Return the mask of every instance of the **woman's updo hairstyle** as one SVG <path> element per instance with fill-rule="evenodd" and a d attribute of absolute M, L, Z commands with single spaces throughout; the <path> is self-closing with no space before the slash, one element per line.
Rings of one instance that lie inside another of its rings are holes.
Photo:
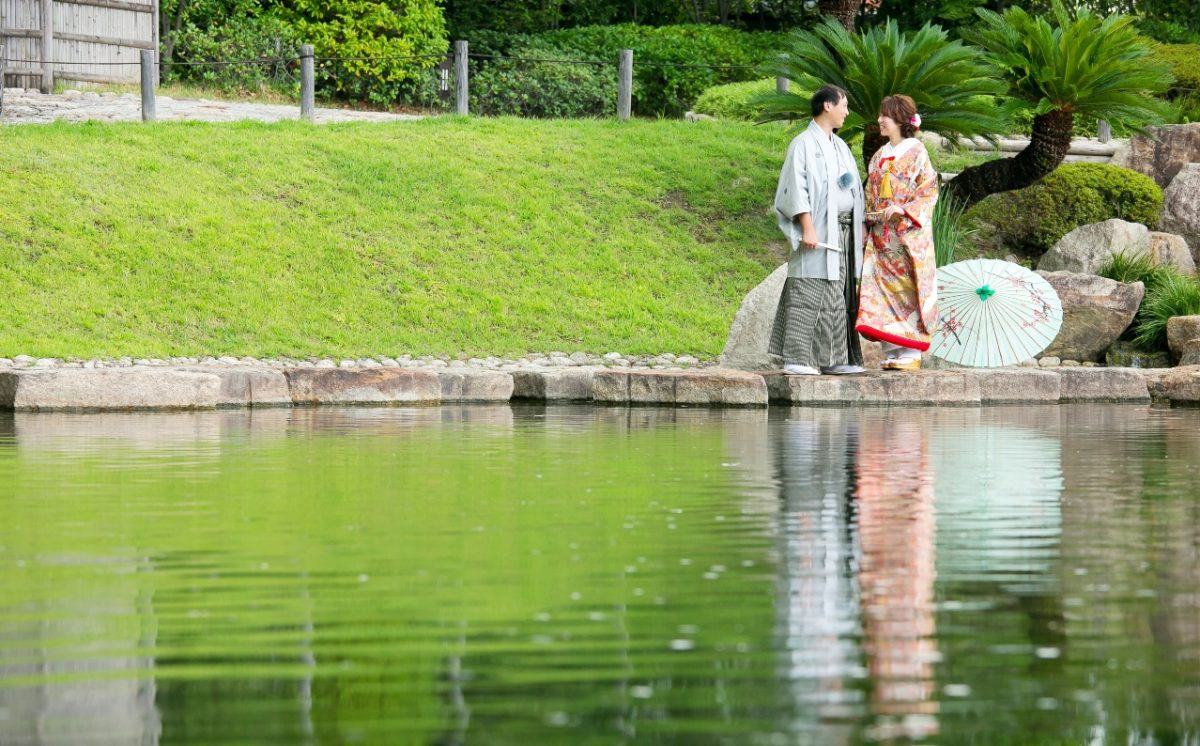
<path fill-rule="evenodd" d="M 880 109 L 880 114 L 888 117 L 899 125 L 901 135 L 905 138 L 915 137 L 919 129 L 919 121 L 916 117 L 917 113 L 916 105 L 912 98 L 906 95 L 899 94 L 883 98 Z"/>

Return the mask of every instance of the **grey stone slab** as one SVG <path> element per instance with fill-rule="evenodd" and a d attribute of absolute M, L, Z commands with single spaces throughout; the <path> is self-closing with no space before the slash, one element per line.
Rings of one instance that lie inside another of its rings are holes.
<path fill-rule="evenodd" d="M 180 368 L 185 370 L 216 375 L 221 382 L 217 402 L 217 407 L 255 407 L 292 406 L 292 401 L 288 381 L 282 371 L 268 368 L 223 367 L 205 366 Z"/>
<path fill-rule="evenodd" d="M 592 395 L 594 402 L 615 404 L 622 403 L 626 405 L 629 401 L 629 382 L 630 370 L 613 370 L 597 370 L 593 376 Z"/>
<path fill-rule="evenodd" d="M 441 388 L 442 402 L 506 402 L 512 398 L 514 390 L 514 380 L 510 374 L 497 371 L 464 369 L 449 370 L 443 369 L 437 372 Z"/>
<path fill-rule="evenodd" d="M 676 374 L 675 395 L 675 403 L 681 405 L 763 406 L 768 404 L 768 392 L 762 375 L 733 370 L 707 369 L 703 371 L 689 371 Z"/>
<path fill-rule="evenodd" d="M 379 368 L 292 368 L 284 371 L 288 381 L 291 399 L 294 404 L 388 404 L 397 403 L 436 404 L 441 402 L 441 385 L 436 373 L 430 370 Z"/>
<path fill-rule="evenodd" d="M 983 369 L 969 372 L 978 380 L 980 401 L 983 404 L 1016 403 L 1057 403 L 1061 396 L 1061 379 L 1057 373 L 1029 368 L 1017 369 Z"/>
<path fill-rule="evenodd" d="M 212 409 L 216 407 L 220 396 L 221 380 L 214 374 L 164 368 L 132 367 L 105 369 L 52 369 L 9 371 L 0 372 L 0 408 L 23 411 Z"/>
<path fill-rule="evenodd" d="M 1053 371 L 1060 376 L 1061 402 L 1095 401 L 1140 402 L 1151 400 L 1145 376 L 1138 369 L 1122 368 L 1058 368 Z"/>
<path fill-rule="evenodd" d="M 770 374 L 765 376 L 771 401 L 818 406 L 883 405 L 941 405 L 950 406 L 977 405 L 981 403 L 979 381 L 971 372 L 956 370 L 941 371 L 899 372 L 872 372 L 851 376 L 785 376 L 781 374 Z"/>
<path fill-rule="evenodd" d="M 663 371 L 638 371 L 629 372 L 629 396 L 628 400 L 630 404 L 667 405 L 673 406 L 676 402 L 676 387 L 679 377 L 678 373 Z"/>
<path fill-rule="evenodd" d="M 1167 370 L 1164 374 L 1152 378 L 1151 392 L 1155 399 L 1164 399 L 1174 404 L 1195 405 L 1200 404 L 1200 365 L 1189 365 Z"/>
<path fill-rule="evenodd" d="M 595 370 L 582 368 L 513 371 L 512 376 L 514 385 L 512 399 L 531 399 L 551 401 L 580 401 L 591 400 L 593 396 L 593 377 Z"/>

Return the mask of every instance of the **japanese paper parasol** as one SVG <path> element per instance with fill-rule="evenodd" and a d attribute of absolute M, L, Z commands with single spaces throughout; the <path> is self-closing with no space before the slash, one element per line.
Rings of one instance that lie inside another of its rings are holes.
<path fill-rule="evenodd" d="M 977 367 L 996 367 L 1016 364 L 1031 358 L 1051 344 L 1059 332 L 1063 315 L 1061 302 L 1055 291 L 1041 276 L 1012 262 L 978 259 L 954 263 L 937 269 L 939 319 L 929 350 L 930 354 L 956 364 Z"/>

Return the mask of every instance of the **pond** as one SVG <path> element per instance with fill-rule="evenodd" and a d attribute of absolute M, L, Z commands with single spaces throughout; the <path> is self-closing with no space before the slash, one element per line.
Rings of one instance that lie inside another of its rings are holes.
<path fill-rule="evenodd" d="M 1115 405 L 927 409 L 675 410 L 503 405 L 496 407 L 305 409 L 197 413 L 5 415 L 0 428 L 0 744 L 658 744 L 1197 744 L 1200 731 L 1200 410 Z"/>

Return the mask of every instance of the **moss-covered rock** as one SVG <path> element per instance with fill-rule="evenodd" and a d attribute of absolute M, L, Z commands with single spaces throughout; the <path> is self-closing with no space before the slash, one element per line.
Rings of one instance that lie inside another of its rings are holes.
<path fill-rule="evenodd" d="M 1003 252 L 1010 251 L 1030 257 L 1039 257 L 1065 235 L 1079 226 L 1116 218 L 1153 227 L 1157 225 L 1163 204 L 1162 190 L 1148 177 L 1128 169 L 1103 164 L 1075 163 L 1061 166 L 1035 185 L 1019 190 L 989 196 L 969 210 L 966 217 L 969 226 L 976 230 L 976 241 L 986 250 Z"/>

